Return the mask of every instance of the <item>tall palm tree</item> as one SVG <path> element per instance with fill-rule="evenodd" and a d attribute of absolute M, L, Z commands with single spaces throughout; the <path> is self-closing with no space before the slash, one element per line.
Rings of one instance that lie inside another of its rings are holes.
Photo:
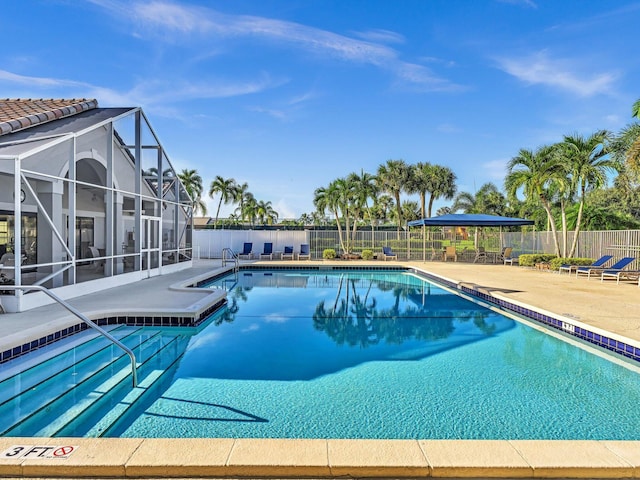
<path fill-rule="evenodd" d="M 407 190 L 411 193 L 418 193 L 420 196 L 420 205 L 422 218 L 429 218 L 432 216 L 433 204 L 436 199 L 443 198 L 449 200 L 454 197 L 456 190 L 456 176 L 451 169 L 445 166 L 419 162 L 411 167 L 411 175 L 408 184 Z M 429 196 L 428 209 L 426 206 L 426 202 L 427 195 Z"/>
<path fill-rule="evenodd" d="M 372 234 L 372 247 L 374 242 L 373 235 L 375 224 L 373 214 L 369 202 L 370 198 L 374 203 L 378 194 L 378 190 L 375 176 L 361 170 L 360 175 L 353 173 L 349 175 L 349 181 L 353 184 L 354 194 L 354 200 L 356 204 L 356 212 L 363 210 L 366 212 L 370 222 Z M 357 222 L 354 222 L 353 229 L 353 236 L 355 239 L 355 235 L 357 227 Z"/>
<path fill-rule="evenodd" d="M 218 223 L 219 214 L 222 203 L 229 204 L 233 203 L 237 196 L 237 184 L 234 178 L 225 179 L 221 176 L 217 175 L 211 183 L 209 191 L 209 195 L 212 199 L 217 194 L 221 195 L 219 200 L 215 218 L 214 228 L 216 228 Z"/>
<path fill-rule="evenodd" d="M 389 193 L 394 198 L 396 205 L 397 229 L 398 239 L 400 236 L 400 229 L 403 223 L 402 206 L 400 198 L 401 193 L 406 189 L 410 176 L 410 167 L 402 160 L 388 160 L 385 164 L 378 166 L 377 177 L 378 186 L 381 191 Z"/>
<path fill-rule="evenodd" d="M 192 199 L 194 207 L 194 216 L 199 212 L 204 216 L 207 216 L 207 207 L 205 202 L 203 201 L 202 196 L 204 190 L 202 178 L 195 169 L 183 169 L 178 175 L 179 178 L 186 191 Z"/>
<path fill-rule="evenodd" d="M 619 170 L 617 162 L 611 158 L 607 146 L 610 136 L 609 132 L 603 130 L 594 133 L 588 137 L 576 134 L 569 136 L 565 136 L 561 151 L 568 163 L 571 170 L 572 192 L 578 195 L 578 207 L 575 230 L 571 248 L 567 256 L 572 257 L 576 249 L 583 213 L 585 200 L 587 192 L 604 187 L 607 182 L 607 174 Z"/>
<path fill-rule="evenodd" d="M 552 202 L 559 192 L 566 191 L 567 177 L 567 167 L 557 160 L 557 145 L 539 147 L 535 152 L 527 149 L 521 149 L 517 156 L 513 157 L 508 164 L 508 173 L 505 180 L 505 187 L 509 196 L 516 199 L 518 191 L 522 189 L 527 204 L 541 205 L 547 214 L 548 222 L 553 234 L 555 245 L 556 255 L 561 256 L 560 248 L 555 219 L 552 208 Z"/>
<path fill-rule="evenodd" d="M 636 122 L 628 125 L 620 131 L 612 141 L 610 146 L 612 154 L 617 160 L 626 163 L 628 170 L 636 179 L 640 178 L 640 123 Z M 640 98 L 632 105 L 632 118 L 640 121 Z"/>

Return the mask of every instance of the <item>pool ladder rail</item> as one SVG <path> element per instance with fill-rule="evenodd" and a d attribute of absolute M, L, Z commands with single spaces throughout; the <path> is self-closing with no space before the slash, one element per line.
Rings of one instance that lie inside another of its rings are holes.
<path fill-rule="evenodd" d="M 44 293 L 77 317 L 86 324 L 98 332 L 125 352 L 129 356 L 131 363 L 132 383 L 134 388 L 136 388 L 138 384 L 137 377 L 137 364 L 135 356 L 132 350 L 126 346 L 106 331 L 86 317 L 86 316 L 45 287 L 38 285 L 22 285 L 12 286 L 3 286 L 3 289 L 12 290 L 36 290 Z"/>
<path fill-rule="evenodd" d="M 234 266 L 234 270 L 236 273 L 239 269 L 239 257 L 232 249 L 227 247 L 228 248 L 223 248 L 222 253 L 222 267 L 226 266 L 227 263 L 233 262 Z"/>

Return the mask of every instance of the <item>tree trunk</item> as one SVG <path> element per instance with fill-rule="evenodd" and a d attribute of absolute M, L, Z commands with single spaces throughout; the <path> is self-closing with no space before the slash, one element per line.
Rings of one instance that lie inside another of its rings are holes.
<path fill-rule="evenodd" d="M 578 238 L 580 231 L 582 216 L 583 215 L 584 199 L 585 192 L 583 190 L 581 197 L 579 208 L 576 221 L 576 225 L 574 235 L 570 252 L 568 256 L 571 259 L 575 253 L 576 247 L 577 249 Z"/>

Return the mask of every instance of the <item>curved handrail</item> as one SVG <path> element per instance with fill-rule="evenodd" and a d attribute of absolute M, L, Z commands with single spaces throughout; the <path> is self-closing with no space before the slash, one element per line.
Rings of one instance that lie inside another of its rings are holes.
<path fill-rule="evenodd" d="M 238 270 L 239 268 L 239 260 L 237 255 L 232 249 L 227 247 L 228 248 L 223 248 L 222 253 L 222 266 L 225 266 L 227 262 L 233 260 L 234 264 L 234 270 Z M 227 255 L 231 255 L 228 259 Z"/>
<path fill-rule="evenodd" d="M 132 376 L 133 388 L 137 387 L 137 364 L 135 356 L 132 350 L 127 347 L 114 337 L 89 319 L 79 311 L 70 305 L 62 299 L 50 291 L 45 287 L 38 285 L 28 285 L 22 286 L 6 285 L 2 285 L 2 289 L 15 290 L 33 290 L 42 291 L 55 301 L 61 305 L 89 326 L 98 332 L 120 348 L 130 357 L 132 370 Z"/>

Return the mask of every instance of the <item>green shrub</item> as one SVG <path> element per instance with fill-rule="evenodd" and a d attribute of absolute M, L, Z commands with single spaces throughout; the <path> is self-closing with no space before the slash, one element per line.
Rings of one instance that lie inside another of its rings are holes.
<path fill-rule="evenodd" d="M 323 259 L 335 259 L 336 257 L 336 250 L 332 248 L 328 248 L 328 249 L 323 250 Z"/>
<path fill-rule="evenodd" d="M 362 251 L 361 256 L 363 260 L 371 260 L 373 257 L 373 251 L 369 249 L 366 249 Z"/>
<path fill-rule="evenodd" d="M 550 264 L 551 270 L 558 270 L 560 266 L 564 264 L 569 265 L 587 266 L 593 263 L 594 259 L 590 258 L 566 258 L 558 257 L 551 260 Z"/>
<path fill-rule="evenodd" d="M 535 264 L 543 262 L 550 262 L 558 256 L 551 254 L 521 254 L 518 258 L 518 262 L 520 266 L 535 266 Z"/>

